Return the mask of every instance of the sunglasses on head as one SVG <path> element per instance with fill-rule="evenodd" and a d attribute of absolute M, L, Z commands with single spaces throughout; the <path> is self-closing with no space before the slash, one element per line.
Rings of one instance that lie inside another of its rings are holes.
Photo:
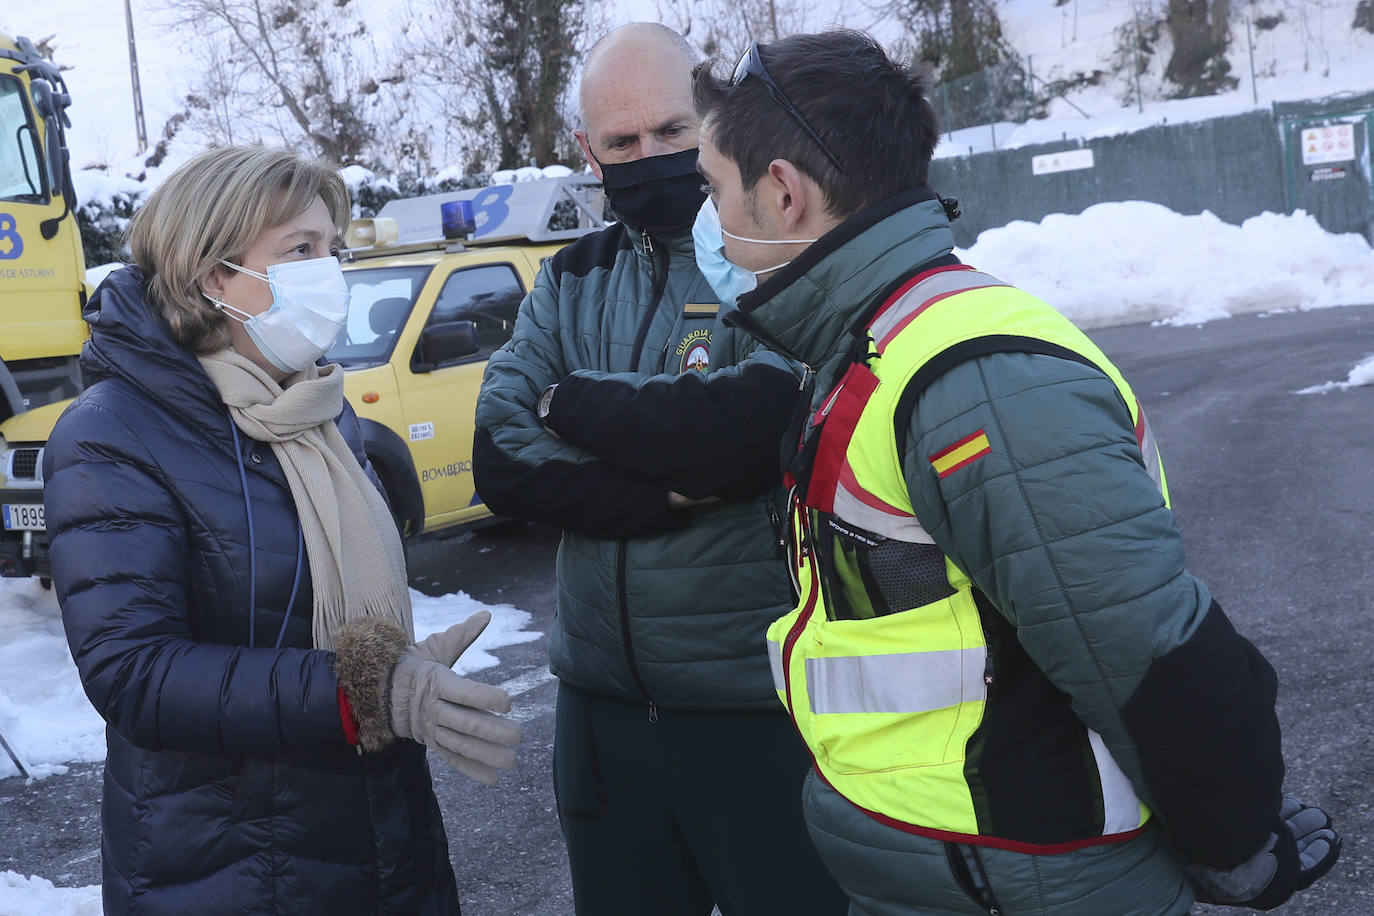
<path fill-rule="evenodd" d="M 839 172 L 843 173 L 844 169 L 839 160 L 826 145 L 799 110 L 787 97 L 781 88 L 768 73 L 762 60 L 758 43 L 754 41 L 742 56 L 734 69 L 730 82 L 730 87 L 736 87 L 746 78 L 750 76 L 758 77 L 764 84 L 771 98 L 793 118 L 815 142 L 827 158 Z"/>

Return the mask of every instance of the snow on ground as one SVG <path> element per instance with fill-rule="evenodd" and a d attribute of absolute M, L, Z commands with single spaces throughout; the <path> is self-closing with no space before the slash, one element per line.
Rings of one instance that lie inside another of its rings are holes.
<path fill-rule="evenodd" d="M 49 881 L 40 877 L 26 877 L 11 871 L 2 871 L 0 875 L 0 912 L 7 916 L 101 916 L 101 885 L 94 885 L 76 888 L 57 888 Z"/>
<path fill-rule="evenodd" d="M 1342 382 L 1332 381 L 1302 389 L 1295 393 L 1302 395 L 1315 394 L 1323 394 L 1336 390 L 1346 390 L 1353 387 L 1374 385 L 1374 355 L 1371 355 L 1355 366 L 1349 373 L 1346 380 Z"/>
<path fill-rule="evenodd" d="M 35 779 L 67 772 L 62 763 L 102 761 L 105 757 L 104 724 L 84 695 L 67 646 L 54 593 L 43 589 L 36 579 L 0 579 L 0 732 L 28 765 Z M 462 592 L 433 598 L 411 589 L 417 638 L 429 635 L 486 608 L 493 621 L 453 669 L 463 675 L 498 665 L 499 659 L 491 652 L 500 647 L 537 640 L 543 633 L 525 629 L 533 618 L 529 613 L 509 605 L 483 605 Z M 0 779 L 18 774 L 7 754 L 0 750 Z M 0 882 L 0 913 L 10 916 L 3 902 L 3 882 Z"/>
<path fill-rule="evenodd" d="M 969 249 L 957 252 L 964 261 L 1045 299 L 1081 327 L 1091 328 L 1145 321 L 1188 326 L 1247 312 L 1374 303 L 1374 254 L 1362 235 L 1326 233 L 1309 214 L 1261 214 L 1238 226 L 1224 223 L 1209 212 L 1186 217 L 1155 203 L 1135 201 L 1096 204 L 1078 215 L 1051 214 L 1038 223 L 1019 221 L 983 232 Z"/>

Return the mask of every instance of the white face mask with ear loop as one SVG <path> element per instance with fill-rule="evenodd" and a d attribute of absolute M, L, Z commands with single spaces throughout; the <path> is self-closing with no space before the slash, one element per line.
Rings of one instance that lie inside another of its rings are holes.
<path fill-rule="evenodd" d="M 221 259 L 225 266 L 268 283 L 274 296 L 270 308 L 255 316 L 206 294 L 201 294 L 229 317 L 243 324 L 250 338 L 268 361 L 285 373 L 302 371 L 315 363 L 336 343 L 346 324 L 351 294 L 337 257 L 326 257 L 269 265 L 265 275 Z"/>

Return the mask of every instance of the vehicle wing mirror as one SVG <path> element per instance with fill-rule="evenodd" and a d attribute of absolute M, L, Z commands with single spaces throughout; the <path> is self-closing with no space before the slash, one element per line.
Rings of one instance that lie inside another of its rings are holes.
<path fill-rule="evenodd" d="M 474 322 L 467 320 L 437 323 L 427 327 L 422 331 L 411 369 L 417 372 L 428 372 L 477 353 L 480 349 Z"/>
<path fill-rule="evenodd" d="M 45 118 L 45 155 L 47 170 L 53 195 L 65 194 L 66 182 L 64 152 L 60 139 L 56 117 L 50 116 Z"/>

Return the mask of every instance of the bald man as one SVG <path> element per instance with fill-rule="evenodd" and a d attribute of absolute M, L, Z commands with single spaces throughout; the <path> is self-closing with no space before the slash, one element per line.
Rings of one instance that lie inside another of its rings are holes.
<path fill-rule="evenodd" d="M 478 406 L 474 462 L 478 491 L 493 512 L 563 528 L 558 560 L 558 614 L 549 636 L 552 672 L 559 678 L 553 776 L 579 915 L 704 916 L 717 904 L 723 914 L 842 914 L 847 905 L 810 844 L 800 813 L 800 790 L 810 759 L 776 700 L 766 651 L 765 628 L 793 605 L 790 582 L 780 543 L 786 501 L 777 481 L 780 440 L 798 395 L 800 370 L 717 320 L 719 303 L 694 262 L 691 228 L 704 197 L 696 167 L 698 127 L 690 89 L 694 54 L 679 34 L 642 22 L 609 33 L 590 52 L 579 92 L 583 126 L 574 133 L 620 222 L 567 247 L 545 264 L 519 313 L 513 337 L 490 361 Z"/>

